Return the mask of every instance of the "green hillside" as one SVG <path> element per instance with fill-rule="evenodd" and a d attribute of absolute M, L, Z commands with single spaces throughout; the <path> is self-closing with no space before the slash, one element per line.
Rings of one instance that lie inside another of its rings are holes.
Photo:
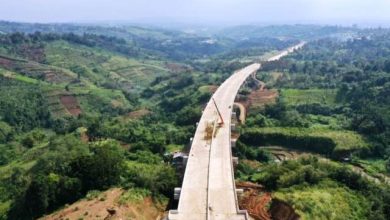
<path fill-rule="evenodd" d="M 257 74 L 266 84 L 266 88 L 279 93 L 274 104 L 253 108 L 250 102 L 254 96 L 268 91 L 256 91 L 256 83 L 250 79 L 240 93 L 240 100 L 249 106 L 246 124 L 237 126 L 241 134 L 233 154 L 241 159 L 235 176 L 239 180 L 262 184 L 265 191 L 290 204 L 303 219 L 331 219 L 336 215 L 343 219 L 389 219 L 389 187 L 385 183 L 390 171 L 389 146 L 389 45 L 387 29 L 364 29 L 297 25 L 258 27 L 238 27 L 189 33 L 178 30 L 123 25 L 30 24 L 0 21 L 0 219 L 36 219 L 59 210 L 83 198 L 87 200 L 115 187 L 115 192 L 126 192 L 117 196 L 125 206 L 127 201 L 161 204 L 161 210 L 174 208 L 173 189 L 181 185 L 182 174 L 172 159 L 172 152 L 187 151 L 203 109 L 215 89 L 235 71 L 278 51 L 291 46 L 303 39 L 310 39 L 306 46 L 279 61 L 262 63 L 263 72 Z M 306 158 L 297 157 L 286 161 L 276 160 L 271 151 L 258 146 L 283 146 L 294 154 L 309 154 Z M 345 41 L 359 35 L 371 37 Z"/>

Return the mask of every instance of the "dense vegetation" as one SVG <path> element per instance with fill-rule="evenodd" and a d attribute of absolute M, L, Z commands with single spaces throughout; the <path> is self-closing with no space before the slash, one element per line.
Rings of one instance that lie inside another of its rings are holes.
<path fill-rule="evenodd" d="M 369 36 L 343 41 L 332 38 L 320 40 L 308 43 L 303 49 L 283 60 L 266 64 L 264 70 L 281 72 L 283 74 L 276 81 L 271 82 L 271 86 L 280 89 L 280 96 L 277 105 L 262 110 L 254 118 L 249 120 L 260 126 L 277 127 L 277 126 L 290 127 L 319 128 L 328 130 L 324 134 L 334 131 L 348 133 L 353 131 L 363 136 L 354 138 L 356 142 L 361 139 L 360 144 L 356 143 L 354 147 L 363 146 L 366 141 L 370 142 L 370 147 L 358 151 L 355 155 L 365 157 L 379 157 L 385 160 L 390 156 L 389 149 L 389 132 L 390 124 L 389 117 L 388 82 L 390 71 L 389 66 L 390 62 L 387 58 L 390 50 L 390 45 L 388 40 L 389 34 L 385 29 L 381 31 L 373 31 Z M 266 81 L 270 79 L 269 74 L 265 73 L 262 77 Z M 276 127 L 273 132 L 278 132 Z M 347 143 L 342 147 L 347 148 Z"/>
<path fill-rule="evenodd" d="M 2 131 L 4 140 L 2 142 L 0 138 L 0 143 L 7 141 L 7 135 L 7 127 L 11 126 L 20 131 L 27 131 L 37 127 L 49 126 L 52 122 L 50 119 L 50 113 L 48 110 L 48 104 L 44 98 L 43 93 L 39 86 L 7 79 L 2 77 L 0 81 L 0 117 L 3 121 L 3 126 L 0 127 Z"/>
<path fill-rule="evenodd" d="M 226 37 L 225 31 L 207 33 L 198 35 L 185 33 L 178 30 L 154 29 L 132 26 L 119 26 L 115 27 L 93 26 L 87 26 L 67 24 L 55 25 L 57 24 L 36 24 L 16 23 L 0 21 L 0 31 L 6 33 L 12 34 L 16 32 L 26 33 L 36 35 L 36 32 L 47 34 L 46 39 L 51 40 L 61 38 L 77 43 L 85 44 L 89 46 L 100 46 L 133 56 L 162 56 L 169 59 L 180 61 L 191 62 L 197 59 L 204 61 L 204 57 L 219 57 L 226 60 L 234 60 L 249 57 L 253 59 L 262 54 L 270 51 L 284 48 L 298 41 L 296 38 L 283 40 L 279 40 L 276 36 L 269 35 L 262 37 L 255 36 L 248 39 Z"/>
<path fill-rule="evenodd" d="M 266 83 L 269 88 L 277 89 L 279 95 L 275 104 L 271 104 L 259 109 L 251 109 L 245 125 L 241 127 L 242 134 L 235 153 L 246 161 L 238 165 L 237 177 L 242 180 L 260 183 L 273 192 L 276 198 L 286 201 L 293 206 L 303 219 L 389 219 L 390 191 L 388 184 L 390 169 L 390 134 L 388 89 L 390 76 L 389 61 L 390 44 L 388 30 L 379 29 L 377 30 L 362 30 L 358 36 L 350 39 L 336 38 L 326 38 L 309 42 L 300 50 L 279 61 L 264 63 L 264 71 L 257 76 Z M 276 157 L 266 149 L 259 148 L 259 146 L 282 146 L 300 151 L 321 154 L 321 157 L 305 157 L 298 159 L 275 162 Z M 261 161 L 262 165 L 256 164 L 254 160 Z M 344 164 L 337 162 L 342 160 Z"/>
<path fill-rule="evenodd" d="M 243 42 L 225 38 L 190 35 L 178 31 L 128 27 L 115 28 L 68 25 L 47 25 L 0 22 L 0 36 L 0 149 L 2 153 L 0 157 L 0 219 L 30 219 L 42 216 L 94 192 L 116 186 L 127 188 L 129 192 L 146 192 L 154 198 L 173 198 L 172 189 L 180 184 L 175 170 L 169 163 L 167 153 L 179 150 L 186 146 L 195 129 L 195 124 L 199 119 L 202 107 L 208 100 L 215 85 L 219 84 L 235 70 L 247 64 L 250 60 L 243 61 L 237 58 L 248 58 L 286 47 L 295 42 L 268 38 L 265 42 L 249 41 Z"/>
<path fill-rule="evenodd" d="M 270 128 L 261 128 L 247 129 L 241 139 L 244 142 L 253 145 L 260 143 L 263 145 L 268 145 L 287 146 L 304 150 L 316 152 L 328 155 L 337 154 L 343 151 L 348 151 L 365 148 L 366 144 L 362 138 L 362 137 L 350 131 L 334 131 L 326 129 L 314 128 L 316 129 L 297 128 L 274 127 Z"/>
<path fill-rule="evenodd" d="M 288 202 L 296 209 L 303 219 L 388 219 L 390 215 L 389 211 L 390 207 L 390 189 L 371 182 L 349 168 L 342 165 L 315 157 L 303 158 L 296 161 L 292 160 L 283 162 L 280 164 L 271 163 L 261 167 L 260 171 L 254 167 L 247 163 L 243 163 L 238 166 L 238 177 L 242 180 L 248 180 L 262 184 L 269 190 L 273 190 L 277 191 L 275 196 Z"/>
<path fill-rule="evenodd" d="M 389 157 L 388 142 L 388 62 L 385 58 L 389 53 L 387 37 L 381 30 L 359 30 L 354 28 L 298 26 L 260 28 L 244 39 L 238 33 L 247 28 L 239 27 L 228 36 L 225 32 L 196 35 L 173 30 L 163 30 L 128 26 L 118 27 L 28 24 L 0 22 L 0 219 L 28 219 L 40 217 L 99 190 L 104 190 L 114 186 L 126 188 L 128 192 L 149 195 L 155 198 L 173 198 L 172 190 L 181 183 L 168 155 L 187 146 L 203 107 L 217 86 L 234 71 L 263 56 L 267 56 L 300 40 L 335 35 L 339 40 L 369 33 L 370 37 L 357 40 L 339 41 L 334 38 L 310 42 L 302 50 L 279 62 L 265 63 L 264 68 L 269 72 L 263 72 L 258 76 L 269 85 L 279 89 L 280 96 L 276 104 L 251 111 L 235 151 L 239 157 L 267 163 L 260 170 L 243 163 L 239 165 L 238 178 L 260 183 L 277 192 L 277 197 L 296 205 L 297 210 L 313 218 L 326 215 L 329 207 L 309 208 L 310 200 L 306 199 L 299 205 L 301 193 L 314 200 L 317 194 L 324 195 L 328 190 L 338 196 L 325 200 L 326 204 L 338 203 L 348 205 L 349 211 L 344 214 L 346 218 L 388 219 L 388 189 L 370 182 L 346 168 L 334 163 L 329 164 L 314 159 L 274 164 L 270 152 L 254 147 L 260 144 L 283 145 L 336 158 L 353 155 L 353 162 L 362 164 L 373 173 L 386 173 L 385 160 Z M 271 77 L 277 71 L 279 78 Z"/>

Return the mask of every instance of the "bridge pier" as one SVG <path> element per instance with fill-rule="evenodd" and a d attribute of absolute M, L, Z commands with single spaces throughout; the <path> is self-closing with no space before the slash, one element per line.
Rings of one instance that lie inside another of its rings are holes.
<path fill-rule="evenodd" d="M 231 139 L 231 147 L 234 148 L 236 147 L 236 144 L 237 140 L 235 139 Z"/>
<path fill-rule="evenodd" d="M 175 200 L 179 200 L 180 199 L 181 189 L 180 187 L 175 187 L 174 190 L 174 198 Z"/>
<path fill-rule="evenodd" d="M 236 189 L 236 193 L 238 197 L 242 195 L 243 195 L 244 191 L 244 189 Z"/>
<path fill-rule="evenodd" d="M 233 165 L 233 166 L 237 166 L 239 162 L 239 161 L 238 157 L 232 157 Z"/>
<path fill-rule="evenodd" d="M 212 141 L 213 146 L 207 148 L 203 147 L 208 144 L 208 139 L 204 139 L 204 132 L 207 128 L 207 123 L 211 120 L 215 119 L 215 110 L 210 102 L 207 107 L 202 112 L 202 117 L 194 140 L 191 139 L 191 147 L 189 160 L 187 166 L 181 189 L 175 189 L 175 198 L 179 198 L 178 210 L 170 210 L 168 218 L 172 220 L 190 220 L 223 219 L 248 220 L 250 215 L 244 210 L 240 210 L 238 203 L 237 194 L 241 194 L 242 190 L 236 190 L 234 175 L 233 162 L 238 160 L 232 159 L 231 148 L 236 146 L 236 141 L 231 135 L 231 131 L 236 129 L 235 124 L 219 127 L 219 133 Z M 230 76 L 218 89 L 213 95 L 212 100 L 218 101 L 221 111 L 220 117 L 227 118 L 232 117 L 230 109 L 234 102 L 235 96 L 246 79 L 260 68 L 260 64 L 256 63 L 246 67 Z M 268 60 L 276 60 L 283 56 L 288 54 L 288 52 L 284 52 Z"/>
<path fill-rule="evenodd" d="M 232 123 L 231 126 L 231 131 L 233 131 L 233 132 L 237 130 L 236 124 Z"/>

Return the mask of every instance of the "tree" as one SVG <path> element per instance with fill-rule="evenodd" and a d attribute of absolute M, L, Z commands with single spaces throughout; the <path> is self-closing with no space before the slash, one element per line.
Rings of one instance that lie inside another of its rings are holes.
<path fill-rule="evenodd" d="M 32 136 L 30 135 L 28 135 L 24 138 L 23 138 L 22 142 L 23 146 L 28 147 L 26 148 L 31 148 L 33 147 L 35 142 Z"/>
<path fill-rule="evenodd" d="M 308 127 L 309 125 L 309 123 L 304 119 L 298 111 L 294 110 L 289 110 L 284 112 L 283 112 L 281 120 L 283 125 L 287 127 Z"/>
<path fill-rule="evenodd" d="M 84 191 L 95 189 L 105 189 L 113 185 L 118 183 L 123 170 L 124 162 L 124 153 L 120 146 L 117 142 L 111 140 L 99 142 L 91 147 L 92 154 L 90 155 L 79 157 L 72 165 L 72 170 L 76 177 L 80 178 L 82 182 Z"/>
<path fill-rule="evenodd" d="M 157 195 L 161 193 L 169 197 L 172 195 L 172 191 L 177 184 L 177 178 L 175 170 L 173 167 L 166 165 L 161 162 L 157 164 L 138 163 L 130 166 L 130 164 L 126 170 L 125 177 L 126 182 L 130 182 L 129 185 L 134 184 L 138 187 L 149 189 L 153 194 L 153 195 Z"/>
<path fill-rule="evenodd" d="M 187 106 L 178 112 L 177 113 L 176 120 L 175 120 L 178 125 L 193 125 L 200 119 L 201 115 L 201 109 L 198 107 Z"/>
<path fill-rule="evenodd" d="M 13 131 L 12 127 L 7 124 L 7 123 L 0 121 L 0 143 L 4 143 L 10 140 L 12 136 L 13 132 Z"/>
<path fill-rule="evenodd" d="M 38 217 L 43 214 L 45 213 L 48 208 L 50 203 L 49 202 L 50 198 L 49 194 L 51 189 L 49 181 L 47 177 L 42 175 L 38 175 L 33 178 L 33 179 L 29 186 L 29 187 L 26 192 L 24 202 L 25 202 L 24 206 L 29 215 L 30 216 L 34 217 Z"/>

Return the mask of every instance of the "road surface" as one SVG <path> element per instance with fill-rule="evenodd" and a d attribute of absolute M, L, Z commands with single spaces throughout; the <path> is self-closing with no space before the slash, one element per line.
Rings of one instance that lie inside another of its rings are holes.
<path fill-rule="evenodd" d="M 252 74 L 259 70 L 262 65 L 255 63 L 244 68 L 236 72 L 223 83 L 214 94 L 212 98 L 215 100 L 224 121 L 223 127 L 216 128 L 212 140 L 205 140 L 205 131 L 208 122 L 220 122 L 217 111 L 212 99 L 208 103 L 199 122 L 191 147 L 181 190 L 179 202 L 177 210 L 171 210 L 167 219 L 174 220 L 201 220 L 205 219 L 216 220 L 225 220 L 229 219 L 234 220 L 248 219 L 247 211 L 239 210 L 235 186 L 231 147 L 231 120 L 232 108 L 237 92 L 246 79 Z M 271 61 L 279 59 L 284 56 L 303 45 L 303 43 L 282 52 L 278 55 L 270 58 Z"/>
<path fill-rule="evenodd" d="M 287 55 L 292 52 L 295 52 L 293 51 L 302 47 L 306 44 L 306 42 L 302 42 L 298 44 L 285 50 L 278 54 L 268 59 L 267 61 L 274 61 L 278 60 L 283 57 Z"/>

